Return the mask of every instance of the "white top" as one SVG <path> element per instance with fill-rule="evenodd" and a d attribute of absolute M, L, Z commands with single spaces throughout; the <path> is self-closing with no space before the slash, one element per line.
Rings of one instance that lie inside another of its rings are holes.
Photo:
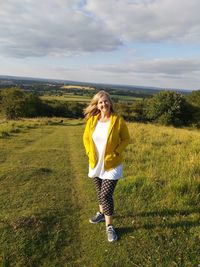
<path fill-rule="evenodd" d="M 98 157 L 98 161 L 94 169 L 92 169 L 89 165 L 89 171 L 88 175 L 91 179 L 92 178 L 98 177 L 102 179 L 117 180 L 122 177 L 122 164 L 108 171 L 104 171 L 104 157 L 107 140 L 109 126 L 110 124 L 110 120 L 106 122 L 102 122 L 98 121 L 92 136 L 96 149 L 97 157 Z"/>

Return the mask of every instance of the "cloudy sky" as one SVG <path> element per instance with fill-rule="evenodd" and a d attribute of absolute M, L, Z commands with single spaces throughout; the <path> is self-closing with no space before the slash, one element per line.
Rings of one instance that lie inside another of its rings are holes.
<path fill-rule="evenodd" d="M 79 81 L 105 83 L 163 87 L 161 88 L 200 89 L 200 18 L 199 14 L 200 0 L 41 0 L 0 0 L 0 75 L 10 75 L 71 80 Z"/>

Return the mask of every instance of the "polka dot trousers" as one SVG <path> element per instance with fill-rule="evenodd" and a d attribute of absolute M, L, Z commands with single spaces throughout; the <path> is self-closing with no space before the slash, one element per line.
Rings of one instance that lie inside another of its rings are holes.
<path fill-rule="evenodd" d="M 97 193 L 98 200 L 100 205 L 102 205 L 103 211 L 105 215 L 110 216 L 112 215 L 114 210 L 113 195 L 115 187 L 118 181 L 119 180 L 115 180 L 101 179 L 97 177 L 93 178 L 93 179 Z"/>

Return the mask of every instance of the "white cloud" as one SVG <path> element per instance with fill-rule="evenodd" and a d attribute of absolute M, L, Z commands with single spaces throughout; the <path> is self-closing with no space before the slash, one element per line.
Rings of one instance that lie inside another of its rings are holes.
<path fill-rule="evenodd" d="M 117 65 L 97 65 L 93 66 L 85 65 L 84 66 L 69 68 L 71 67 L 54 67 L 48 70 L 48 71 L 56 73 L 58 78 L 66 79 L 67 76 L 69 80 L 89 81 L 94 82 L 117 84 L 132 84 L 144 86 L 155 86 L 165 88 L 195 89 L 200 88 L 200 60 L 184 59 L 155 59 L 153 60 L 147 60 L 137 61 L 133 63 L 121 64 Z"/>
<path fill-rule="evenodd" d="M 95 70 L 99 71 L 117 73 L 133 73 L 138 74 L 136 73 L 147 74 L 153 74 L 164 75 L 168 76 L 169 74 L 172 78 L 172 76 L 176 76 L 180 77 L 180 75 L 189 75 L 197 73 L 200 73 L 200 60 L 196 59 L 173 59 L 168 58 L 170 59 L 162 59 L 144 60 L 140 60 L 136 61 L 133 63 L 129 63 L 117 65 L 109 65 L 97 66 L 96 65 Z"/>
<path fill-rule="evenodd" d="M 199 0 L 156 0 L 148 1 L 140 0 L 142 1 L 126 0 L 100 0 L 88 0 L 87 3 L 86 9 L 96 16 L 99 19 L 103 21 L 108 28 L 114 32 L 124 40 L 153 42 L 168 41 L 176 41 L 200 42 L 200 15 L 199 17 L 200 4 Z"/>
<path fill-rule="evenodd" d="M 121 43 L 117 37 L 113 33 L 108 30 L 98 21 L 80 11 L 79 5 L 81 1 L 61 0 L 45 0 L 41 1 L 37 0 L 16 0 L 14 4 L 12 0 L 0 1 L 0 51 L 9 55 L 19 57 L 53 55 L 67 55 L 73 53 L 74 51 L 79 52 L 110 51 L 116 49 Z"/>
<path fill-rule="evenodd" d="M 200 4 L 199 0 L 138 0 L 81 0 L 14 0 L 16 1 L 8 0 L 4 1 L 0 0 L 0 53 L 18 57 L 53 55 L 69 55 L 75 53 L 105 51 L 111 51 L 117 49 L 122 43 L 133 42 L 170 42 L 189 42 L 200 43 L 200 15 L 199 17 Z"/>
<path fill-rule="evenodd" d="M 75 0 L 0 0 L 0 56 L 2 73 L 10 75 L 24 75 L 38 77 L 58 78 L 72 80 L 112 83 L 148 85 L 152 86 L 189 88 L 194 89 L 200 87 L 200 55 L 197 48 L 200 41 L 200 18 L 199 14 L 200 0 Z M 176 54 L 178 45 L 183 48 Z M 190 54 L 191 47 L 195 48 Z M 160 55 L 161 58 L 154 59 Z M 117 65 L 112 62 L 119 62 Z M 175 58 L 167 58 L 169 56 Z"/>
<path fill-rule="evenodd" d="M 90 82 L 94 82 L 116 84 L 150 86 L 155 86 L 165 88 L 199 89 L 200 89 L 200 60 L 194 59 L 176 59 L 174 58 L 170 59 L 138 60 L 133 63 L 129 62 L 121 64 L 97 65 L 90 65 L 86 62 L 73 67 L 69 65 L 68 66 L 59 64 L 48 64 L 44 61 L 40 62 L 38 58 L 34 60 L 29 58 L 25 60 L 23 59 L 13 59 L 10 63 L 5 59 L 0 57 L 2 68 L 1 74 L 8 75 L 26 76 L 33 77 L 49 78 Z"/>

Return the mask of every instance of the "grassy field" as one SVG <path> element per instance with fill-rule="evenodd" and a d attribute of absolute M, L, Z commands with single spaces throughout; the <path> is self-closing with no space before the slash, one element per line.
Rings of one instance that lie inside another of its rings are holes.
<path fill-rule="evenodd" d="M 138 100 L 142 100 L 142 98 L 140 97 L 136 97 L 125 95 L 112 95 L 112 98 L 119 99 L 117 100 L 131 102 Z"/>
<path fill-rule="evenodd" d="M 132 138 L 129 146 L 124 154 L 124 179 L 120 180 L 116 188 L 115 197 L 115 214 L 114 223 L 120 238 L 118 242 L 111 244 L 107 242 L 104 224 L 92 225 L 88 223 L 88 218 L 97 211 L 96 197 L 92 182 L 87 176 L 87 162 L 82 143 L 84 124 L 83 120 L 65 120 L 61 124 L 58 119 L 45 119 L 41 120 L 26 120 L 14 122 L 1 122 L 0 146 L 0 267 L 36 267 L 64 267 L 69 266 L 76 267 L 89 266 L 93 267 L 156 266 L 188 266 L 197 267 L 200 262 L 200 219 L 199 215 L 200 191 L 200 132 L 174 128 L 132 123 L 128 124 Z"/>
<path fill-rule="evenodd" d="M 51 95 L 46 95 L 39 97 L 43 100 L 50 101 L 55 101 L 53 100 L 64 102 L 74 102 L 85 103 L 89 103 L 91 99 L 91 96 L 85 96 L 87 95 L 81 96 L 82 95 L 67 94 L 67 93 L 61 96 Z M 115 99 L 122 101 L 126 101 L 131 102 L 138 100 L 140 100 L 143 98 L 129 96 L 117 95 L 112 95 L 112 98 Z"/>
<path fill-rule="evenodd" d="M 86 96 L 77 95 L 69 94 L 65 94 L 61 96 L 51 95 L 46 95 L 39 97 L 43 100 L 50 101 L 55 101 L 53 100 L 64 102 L 73 102 L 86 103 L 90 102 L 91 98 L 92 97 Z"/>

